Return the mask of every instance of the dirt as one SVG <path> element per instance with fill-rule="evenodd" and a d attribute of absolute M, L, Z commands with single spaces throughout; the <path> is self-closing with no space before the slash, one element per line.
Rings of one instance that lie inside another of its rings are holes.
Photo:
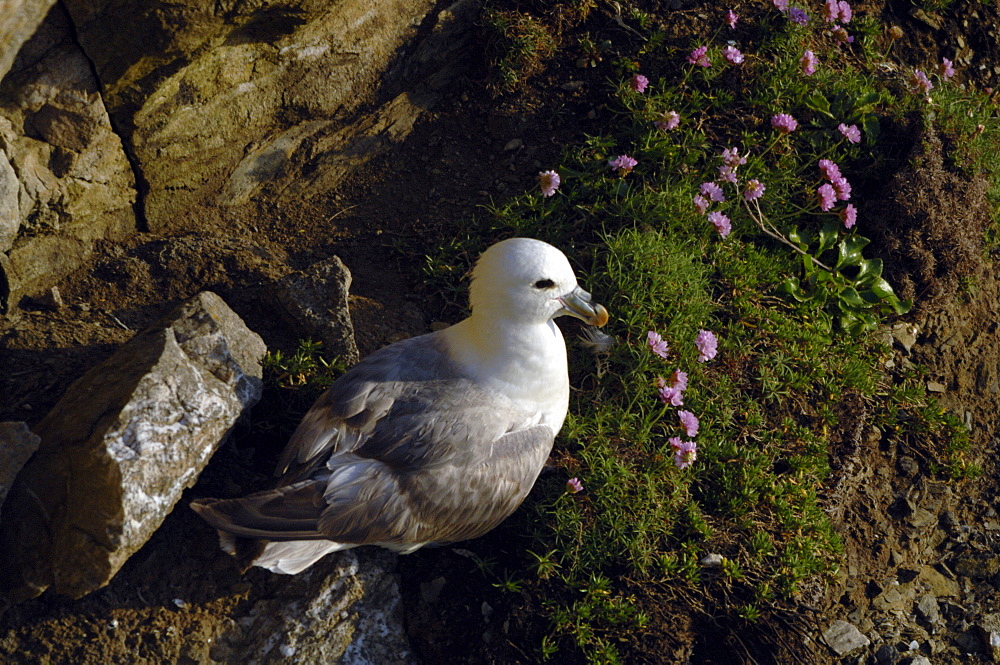
<path fill-rule="evenodd" d="M 603 101 L 606 66 L 577 70 L 573 57 L 558 57 L 516 94 L 493 97 L 482 52 L 469 64 L 467 73 L 401 147 L 368 165 L 324 198 L 279 207 L 265 196 L 207 228 L 190 219 L 184 233 L 170 238 L 140 233 L 125 243 L 101 245 L 90 263 L 58 285 L 64 307 L 28 302 L 17 318 L 0 322 L 0 420 L 39 421 L 72 381 L 181 300 L 207 288 L 218 292 L 273 349 L 293 350 L 297 337 L 259 303 L 268 282 L 336 253 L 353 273 L 351 312 L 362 356 L 394 340 L 427 331 L 434 321 L 457 321 L 465 304 L 420 290 L 420 261 L 397 249 L 434 236 L 442 221 L 463 220 L 534 186 L 537 171 L 557 165 L 561 147 L 601 130 L 612 119 Z M 181 507 L 107 587 L 73 603 L 50 595 L 8 609 L 0 618 L 0 663 L 202 663 L 224 615 L 273 585 L 260 570 L 241 577 L 230 559 L 217 550 L 214 533 Z M 909 353 L 897 348 L 895 363 L 917 362 L 946 390 L 939 396 L 946 407 L 972 424 L 973 449 L 986 466 L 980 479 L 952 484 L 957 520 L 966 524 L 981 523 L 997 493 L 995 413 L 1000 412 L 1000 337 L 995 317 L 1000 290 L 987 262 L 966 274 L 976 247 L 952 249 L 932 227 L 969 201 L 954 193 L 964 184 L 950 172 L 933 185 L 949 196 L 923 198 L 922 227 L 897 209 L 892 218 L 909 220 L 908 238 L 921 238 L 898 248 L 884 241 L 886 258 L 907 271 L 912 295 L 934 294 L 933 307 L 921 307 L 908 321 L 919 328 L 918 341 Z M 751 655 L 763 662 L 780 662 L 781 645 L 800 641 L 801 626 L 871 605 L 870 588 L 849 581 L 889 577 L 894 571 L 922 566 L 923 549 L 890 561 L 899 531 L 886 509 L 918 481 L 899 466 L 902 455 L 918 460 L 920 478 L 931 477 L 929 448 L 901 443 L 870 429 L 865 404 L 855 404 L 856 425 L 843 434 L 828 489 L 829 510 L 845 537 L 845 579 L 828 593 L 828 608 L 796 608 L 801 621 L 779 622 L 743 639 L 701 617 L 675 629 L 678 640 L 641 635 L 649 662 L 683 662 L 693 645 L 697 663 L 724 663 Z M 420 551 L 399 563 L 410 638 L 425 663 L 533 663 L 547 626 L 530 596 L 499 592 L 460 548 Z M 894 44 L 891 57 L 901 64 L 927 66 L 955 53 L 959 35 L 971 53 L 967 71 L 981 87 L 995 84 L 997 7 L 960 5 L 942 14 L 940 31 L 910 14 L 910 3 L 856 5 L 904 28 L 907 38 Z M 255 413 L 255 428 L 240 427 L 184 499 L 261 484 L 287 433 L 278 428 L 279 408 L 305 409 L 309 404 L 270 389 Z M 687 35 L 705 31 L 707 8 L 651 2 L 648 7 L 674 26 L 670 38 L 685 46 Z M 499 559 L 523 556 L 516 520 L 468 546 L 468 551 Z M 583 28 L 610 31 L 623 42 L 633 38 L 600 11 Z M 445 580 L 437 603 L 427 603 L 421 594 L 440 577 Z M 997 607 L 996 589 L 985 583 L 979 602 Z M 910 172 L 895 185 L 902 198 L 916 186 Z M 734 4 L 739 13 L 749 15 L 763 6 Z M 914 132 L 900 152 L 905 155 L 919 140 Z M 819 647 L 816 662 L 833 662 Z M 902 235 L 888 226 L 883 238 Z M 973 8 L 981 20 L 966 21 Z M 583 85 L 563 89 L 569 80 Z"/>

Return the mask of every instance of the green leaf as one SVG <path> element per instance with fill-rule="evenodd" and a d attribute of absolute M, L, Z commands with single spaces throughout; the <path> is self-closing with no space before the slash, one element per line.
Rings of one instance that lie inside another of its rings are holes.
<path fill-rule="evenodd" d="M 835 268 L 839 269 L 846 266 L 859 265 L 863 259 L 862 253 L 862 249 L 870 243 L 869 239 L 859 236 L 850 236 L 840 242 L 838 248 L 838 259 Z"/>
<path fill-rule="evenodd" d="M 791 276 L 781 282 L 778 286 L 779 291 L 784 293 L 790 296 L 798 302 L 808 302 L 811 298 L 802 288 L 797 277 Z"/>
<path fill-rule="evenodd" d="M 809 233 L 800 231 L 798 227 L 794 226 L 787 232 L 787 239 L 804 251 L 808 250 L 809 240 Z"/>
<path fill-rule="evenodd" d="M 862 308 L 872 306 L 859 295 L 858 291 L 852 287 L 847 287 L 841 291 L 840 295 L 841 303 L 853 308 L 862 307 Z"/>
<path fill-rule="evenodd" d="M 877 116 L 873 114 L 867 114 L 861 120 L 861 124 L 864 135 L 870 144 L 875 142 L 880 132 L 880 124 Z"/>
<path fill-rule="evenodd" d="M 895 297 L 895 295 L 890 284 L 883 278 L 879 277 L 874 280 L 871 286 L 871 291 L 880 297 L 881 299 L 886 300 L 890 297 Z"/>
<path fill-rule="evenodd" d="M 808 98 L 806 101 L 806 106 L 811 109 L 834 119 L 834 117 L 830 110 L 830 103 L 828 99 L 820 93 L 816 93 Z"/>
<path fill-rule="evenodd" d="M 882 260 L 878 259 L 869 259 L 867 260 L 862 260 L 859 265 L 859 271 L 855 278 L 855 284 L 860 285 L 866 284 L 870 281 L 881 276 L 883 268 Z"/>
<path fill-rule="evenodd" d="M 839 235 L 839 226 L 836 220 L 828 220 L 819 231 L 819 248 L 815 255 L 818 257 L 821 253 L 834 247 Z"/>

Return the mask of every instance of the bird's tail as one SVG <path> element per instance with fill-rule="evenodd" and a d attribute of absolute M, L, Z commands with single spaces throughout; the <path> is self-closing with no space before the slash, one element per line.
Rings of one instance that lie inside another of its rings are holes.
<path fill-rule="evenodd" d="M 313 501 L 305 499 L 313 494 L 302 483 L 265 491 L 234 499 L 197 499 L 189 504 L 195 512 L 218 531 L 222 549 L 236 557 L 244 571 L 254 564 L 279 573 L 294 574 L 302 571 L 327 553 L 355 546 L 327 540 L 318 530 L 319 509 Z"/>

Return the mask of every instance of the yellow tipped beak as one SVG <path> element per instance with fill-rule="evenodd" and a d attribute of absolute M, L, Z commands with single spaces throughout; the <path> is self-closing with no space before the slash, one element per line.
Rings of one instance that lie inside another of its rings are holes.
<path fill-rule="evenodd" d="M 598 327 L 604 326 L 609 321 L 609 314 L 605 307 L 591 301 L 593 296 L 578 286 L 571 292 L 559 298 L 563 306 L 557 315 L 566 314 L 580 319 L 591 325 Z"/>

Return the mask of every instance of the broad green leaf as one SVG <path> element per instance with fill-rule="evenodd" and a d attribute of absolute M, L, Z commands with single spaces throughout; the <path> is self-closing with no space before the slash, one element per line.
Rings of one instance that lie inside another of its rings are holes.
<path fill-rule="evenodd" d="M 819 234 L 819 247 L 816 256 L 827 250 L 831 249 L 836 243 L 839 233 L 838 223 L 834 220 L 830 220 L 821 227 Z"/>
<path fill-rule="evenodd" d="M 883 267 L 881 259 L 869 259 L 867 260 L 862 260 L 859 265 L 859 271 L 855 279 L 855 283 L 859 285 L 865 284 L 872 280 L 881 276 Z"/>
<path fill-rule="evenodd" d="M 808 98 L 806 102 L 807 107 L 834 119 L 833 115 L 830 111 L 830 102 L 825 96 L 820 93 L 816 93 Z"/>
<path fill-rule="evenodd" d="M 863 248 L 869 244 L 870 240 L 860 236 L 852 236 L 844 239 L 838 244 L 838 261 L 834 267 L 838 269 L 846 266 L 859 265 L 863 259 L 862 252 Z"/>
<path fill-rule="evenodd" d="M 850 307 L 868 307 L 871 305 L 864 300 L 858 292 L 858 291 L 851 287 L 848 287 L 841 291 L 840 296 L 842 303 L 847 305 Z"/>
<path fill-rule="evenodd" d="M 884 300 L 890 297 L 890 296 L 895 297 L 895 295 L 890 284 L 883 278 L 879 277 L 874 280 L 871 286 L 871 291 Z"/>

